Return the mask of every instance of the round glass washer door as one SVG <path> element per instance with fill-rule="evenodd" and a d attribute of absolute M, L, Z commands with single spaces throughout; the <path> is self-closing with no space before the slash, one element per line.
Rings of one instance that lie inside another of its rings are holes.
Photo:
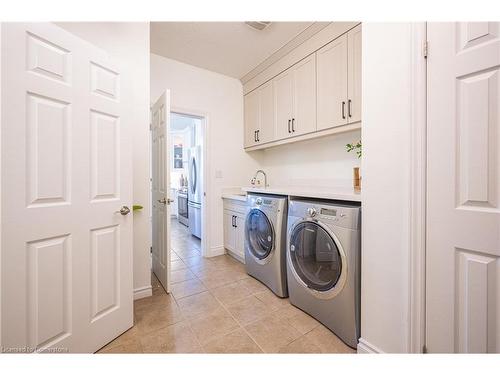
<path fill-rule="evenodd" d="M 248 213 L 245 226 L 246 230 L 246 237 L 249 250 L 253 256 L 260 260 L 262 260 L 269 256 L 273 248 L 274 242 L 275 241 L 273 228 L 265 213 L 258 209 L 254 208 Z"/>
<path fill-rule="evenodd" d="M 289 254 L 290 260 L 298 278 L 309 288 L 319 292 L 326 292 L 332 290 L 338 283 L 342 273 L 342 257 L 338 247 L 335 241 L 329 233 L 321 226 L 315 222 L 311 221 L 304 221 L 295 226 L 290 236 L 290 243 Z"/>

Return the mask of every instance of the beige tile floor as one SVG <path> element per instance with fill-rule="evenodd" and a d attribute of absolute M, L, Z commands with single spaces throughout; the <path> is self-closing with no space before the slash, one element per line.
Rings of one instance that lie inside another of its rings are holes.
<path fill-rule="evenodd" d="M 116 339 L 101 349 L 99 353 L 316 353 L 355 353 L 330 331 L 310 316 L 291 305 L 287 299 L 280 299 L 262 284 L 245 273 L 244 265 L 227 255 L 204 259 L 201 255 L 199 241 L 190 235 L 187 228 L 173 221 L 172 226 L 172 252 L 171 293 L 167 294 L 153 274 L 152 276 L 153 296 L 134 301 L 134 326 Z"/>

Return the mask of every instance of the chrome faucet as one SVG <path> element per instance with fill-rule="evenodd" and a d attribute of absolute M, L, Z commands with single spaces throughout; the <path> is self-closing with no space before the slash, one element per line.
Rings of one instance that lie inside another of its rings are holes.
<path fill-rule="evenodd" d="M 258 174 L 260 173 L 263 174 L 264 178 L 264 188 L 267 188 L 268 186 L 267 181 L 267 177 L 266 173 L 262 170 L 258 170 L 255 174 L 251 181 L 251 184 L 254 185 L 256 184 Z"/>

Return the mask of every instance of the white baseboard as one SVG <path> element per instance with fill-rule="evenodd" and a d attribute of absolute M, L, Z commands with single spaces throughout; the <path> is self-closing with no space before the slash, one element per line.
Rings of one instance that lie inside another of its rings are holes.
<path fill-rule="evenodd" d="M 209 255 L 208 253 L 207 257 L 212 257 L 216 256 L 223 255 L 226 253 L 224 246 L 216 246 L 218 247 L 214 247 L 210 248 Z"/>
<path fill-rule="evenodd" d="M 150 285 L 148 286 L 142 287 L 134 289 L 133 294 L 134 301 L 135 300 L 152 296 L 152 286 Z"/>
<path fill-rule="evenodd" d="M 357 347 L 357 353 L 360 354 L 371 354 L 384 353 L 384 352 L 368 342 L 362 338 L 360 338 Z"/>

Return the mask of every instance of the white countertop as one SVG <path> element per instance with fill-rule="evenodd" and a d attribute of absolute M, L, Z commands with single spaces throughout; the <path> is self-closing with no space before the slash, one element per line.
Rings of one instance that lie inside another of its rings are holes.
<path fill-rule="evenodd" d="M 361 202 L 362 198 L 361 193 L 354 190 L 354 188 L 347 188 L 335 187 L 327 188 L 323 187 L 319 188 L 309 187 L 270 187 L 266 188 L 256 187 L 245 187 L 241 190 L 248 192 L 252 192 L 273 194 L 291 196 L 306 197 L 348 201 Z"/>
<path fill-rule="evenodd" d="M 246 195 L 239 194 L 235 194 L 225 193 L 227 194 L 222 194 L 222 198 L 225 199 L 229 199 L 236 200 L 240 201 L 245 202 L 247 198 Z"/>

